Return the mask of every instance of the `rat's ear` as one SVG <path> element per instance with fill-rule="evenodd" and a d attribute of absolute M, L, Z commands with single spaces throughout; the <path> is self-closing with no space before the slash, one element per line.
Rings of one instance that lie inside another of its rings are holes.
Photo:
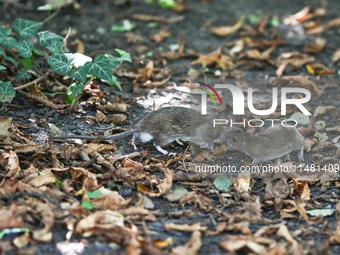
<path fill-rule="evenodd" d="M 242 139 L 242 144 L 245 145 L 246 141 L 246 137 L 245 135 Z"/>

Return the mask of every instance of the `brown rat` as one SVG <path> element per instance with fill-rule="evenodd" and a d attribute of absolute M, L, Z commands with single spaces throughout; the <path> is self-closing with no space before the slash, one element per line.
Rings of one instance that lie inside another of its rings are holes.
<path fill-rule="evenodd" d="M 139 139 L 142 143 L 145 143 L 154 140 L 154 145 L 158 151 L 164 154 L 168 154 L 168 152 L 161 147 L 174 141 L 177 139 L 181 139 L 189 141 L 200 142 L 211 147 L 213 141 L 217 139 L 225 139 L 225 134 L 226 126 L 222 125 L 217 125 L 213 128 L 213 120 L 208 116 L 204 116 L 192 109 L 181 107 L 166 107 L 150 113 L 137 123 L 133 128 L 118 134 L 108 136 L 104 136 L 100 138 L 101 141 L 114 140 L 120 139 L 132 135 L 131 145 L 137 150 L 135 143 L 135 138 Z M 95 139 L 98 137 L 91 136 L 87 136 L 71 135 L 73 136 L 53 137 L 49 138 L 55 140 L 62 139 Z"/>
<path fill-rule="evenodd" d="M 298 130 L 294 126 L 289 127 L 285 127 L 279 124 L 277 124 L 258 133 L 244 132 L 240 129 L 236 129 L 234 128 L 231 132 L 229 129 L 228 140 L 232 147 L 236 149 L 245 153 L 253 158 L 253 163 L 257 164 L 287 155 L 289 158 L 289 153 L 296 150 L 300 150 L 298 156 L 300 162 L 303 161 L 303 150 L 305 142 L 304 138 Z"/>

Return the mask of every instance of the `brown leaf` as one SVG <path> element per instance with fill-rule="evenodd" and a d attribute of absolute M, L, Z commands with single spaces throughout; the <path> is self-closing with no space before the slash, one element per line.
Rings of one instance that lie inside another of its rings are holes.
<path fill-rule="evenodd" d="M 244 17 L 241 17 L 234 25 L 230 26 L 216 27 L 212 27 L 211 30 L 215 35 L 222 36 L 228 35 L 235 32 L 239 29 L 240 29 L 243 23 L 244 19 Z"/>
<path fill-rule="evenodd" d="M 278 68 L 276 72 L 277 77 L 281 77 L 284 71 L 286 70 L 287 72 L 300 68 L 305 65 L 309 63 L 313 62 L 316 60 L 314 58 L 307 55 L 308 54 L 304 54 L 297 52 L 293 52 L 289 53 L 282 53 L 277 60 L 277 64 L 276 64 Z"/>
<path fill-rule="evenodd" d="M 329 111 L 336 109 L 336 108 L 337 107 L 333 106 L 329 105 L 331 106 L 318 106 L 315 110 L 313 116 L 314 117 L 318 117 L 316 116 L 322 115 L 328 112 Z"/>
<path fill-rule="evenodd" d="M 232 240 L 228 241 L 224 241 L 220 243 L 220 246 L 224 249 L 229 252 L 235 252 L 242 249 L 246 247 L 247 248 L 253 253 L 261 255 L 265 255 L 268 254 L 265 247 L 257 242 L 252 237 L 234 236 L 236 237 L 227 236 Z"/>
<path fill-rule="evenodd" d="M 335 51 L 333 55 L 332 60 L 333 62 L 337 62 L 340 58 L 340 49 L 339 49 Z"/>
<path fill-rule="evenodd" d="M 309 52 L 310 53 L 317 53 L 321 51 L 324 47 L 326 45 L 327 41 L 326 39 L 322 38 L 318 37 L 320 38 L 317 38 L 313 44 L 310 44 L 306 46 L 305 51 Z"/>
<path fill-rule="evenodd" d="M 183 206 L 188 203 L 189 204 L 193 204 L 200 209 L 208 210 L 208 208 L 212 206 L 213 202 L 214 201 L 210 199 L 201 194 L 199 194 L 194 191 L 188 193 L 181 199 L 179 204 Z"/>
<path fill-rule="evenodd" d="M 18 156 L 17 155 L 14 151 L 10 150 L 10 152 L 8 153 L 0 151 L 0 163 L 2 167 L 6 170 L 6 177 L 10 177 L 12 178 L 19 174 L 20 169 Z"/>
<path fill-rule="evenodd" d="M 156 41 L 154 42 L 159 43 L 161 42 L 165 39 L 171 35 L 167 27 L 164 28 L 158 33 L 151 35 L 151 40 Z"/>
<path fill-rule="evenodd" d="M 305 140 L 305 144 L 304 149 L 306 152 L 310 152 L 312 147 L 317 141 L 317 139 L 315 138 L 312 139 L 308 138 Z"/>
<path fill-rule="evenodd" d="M 320 63 L 313 63 L 306 65 L 306 68 L 309 73 L 316 75 L 326 75 L 333 74 L 336 72 L 333 70 L 331 70 L 324 65 Z"/>
<path fill-rule="evenodd" d="M 169 223 L 165 224 L 165 226 L 167 229 L 181 231 L 188 232 L 203 231 L 203 232 L 207 230 L 207 228 L 206 226 L 202 227 L 200 222 L 197 222 L 191 225 L 185 224 L 179 224 Z"/>
<path fill-rule="evenodd" d="M 197 254 L 198 251 L 202 245 L 201 238 L 201 233 L 198 231 L 194 231 L 189 241 L 183 246 L 178 246 L 173 248 L 171 252 L 172 255 L 193 255 Z"/>
<path fill-rule="evenodd" d="M 299 195 L 302 201 L 309 200 L 310 200 L 310 190 L 307 182 L 300 181 L 295 179 L 292 179 L 296 193 Z"/>
<path fill-rule="evenodd" d="M 161 81 L 157 82 L 156 81 L 152 82 L 153 81 L 149 80 L 142 84 L 143 87 L 153 88 L 157 87 L 161 87 L 162 86 L 168 82 L 170 80 L 171 76 L 168 77 Z"/>
<path fill-rule="evenodd" d="M 101 225 L 106 227 L 107 228 L 113 227 L 114 226 L 118 226 L 123 227 L 124 225 L 124 218 L 120 213 L 109 210 L 104 210 L 106 211 L 98 211 L 80 220 L 76 226 L 75 231 L 77 233 L 81 234 L 85 237 L 93 236 L 95 227 Z"/>
<path fill-rule="evenodd" d="M 191 65 L 197 64 L 201 64 L 203 66 L 211 65 L 216 63 L 220 58 L 222 54 L 221 52 L 221 48 L 218 48 L 218 49 L 211 53 L 207 55 L 202 55 L 196 60 L 191 62 Z"/>
<path fill-rule="evenodd" d="M 165 175 L 164 182 L 156 186 L 159 190 L 158 192 L 152 191 L 140 184 L 137 184 L 137 189 L 145 194 L 146 194 L 151 197 L 159 197 L 165 194 L 171 189 L 172 185 L 172 171 L 167 168 L 166 168 L 164 173 Z"/>

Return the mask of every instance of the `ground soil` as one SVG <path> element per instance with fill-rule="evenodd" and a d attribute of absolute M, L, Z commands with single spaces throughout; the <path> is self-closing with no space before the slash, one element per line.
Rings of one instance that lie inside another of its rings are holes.
<path fill-rule="evenodd" d="M 179 23 L 163 24 L 155 28 L 149 28 L 146 22 L 134 21 L 137 25 L 136 33 L 145 38 L 147 49 L 156 50 L 161 47 L 147 38 L 167 25 L 171 35 L 161 46 L 165 47 L 177 43 L 177 36 L 182 35 L 188 47 L 206 54 L 234 39 L 233 36 L 227 37 L 215 37 L 207 28 L 211 23 L 215 26 L 234 24 L 240 15 L 254 14 L 258 11 L 282 16 L 295 13 L 317 1 L 292 1 L 248 0 L 231 1 L 227 0 L 213 1 L 201 1 L 187 0 L 189 10 L 179 15 L 185 15 L 185 19 Z M 110 31 L 111 26 L 122 22 L 118 15 L 139 14 L 156 15 L 166 17 L 180 14 L 170 10 L 165 10 L 156 5 L 146 4 L 143 0 L 129 1 L 122 5 L 117 5 L 115 1 L 105 0 L 79 0 L 81 8 L 76 10 L 71 6 L 63 8 L 55 18 L 43 25 L 43 29 L 49 30 L 58 34 L 65 35 L 69 27 L 77 32 L 68 40 L 80 39 L 85 45 L 85 54 L 94 55 L 99 52 L 114 54 L 116 48 L 130 52 L 134 60 L 133 68 L 143 68 L 144 64 L 136 62 L 141 53 L 125 40 L 124 33 L 114 33 Z M 27 124 L 30 128 L 24 131 L 30 135 L 48 131 L 48 126 L 40 129 L 31 125 L 27 118 L 45 118 L 48 123 L 52 123 L 66 131 L 81 134 L 86 134 L 90 131 L 99 132 L 111 126 L 102 124 L 95 126 L 75 118 L 80 115 L 60 115 L 47 107 L 40 107 L 30 102 L 19 94 L 12 103 L 24 107 L 20 108 L 10 108 L 0 111 L 0 117 L 13 117 L 13 122 Z M 198 220 L 208 225 L 210 229 L 215 229 L 208 213 L 200 211 L 193 206 L 188 205 L 180 209 L 190 209 L 199 214 L 193 219 L 169 219 L 166 214 L 176 211 L 179 207 L 172 207 L 162 198 L 151 198 L 162 216 L 155 222 L 147 222 L 148 229 L 158 234 L 154 236 L 162 240 L 172 236 L 174 240 L 174 246 L 185 244 L 190 237 L 190 233 L 182 233 L 165 229 L 164 224 L 171 221 L 180 224 L 189 224 Z M 151 110 L 152 103 L 145 97 L 151 94 L 155 98 L 166 95 L 167 91 L 163 89 L 156 89 L 150 93 L 150 89 L 143 89 L 140 95 L 131 97 L 132 85 L 131 79 L 121 78 L 123 92 L 114 88 L 113 95 L 109 95 L 110 88 L 104 85 L 100 87 L 107 92 L 107 100 L 111 100 L 116 96 L 120 96 L 122 100 L 132 105 L 129 111 L 128 121 L 124 127 L 128 126 L 141 115 Z M 47 17 L 47 13 L 36 11 L 36 7 L 45 3 L 42 1 L 19 1 L 20 5 L 0 3 L 0 25 L 8 24 L 19 18 L 41 21 Z M 315 229 L 318 233 L 301 238 L 305 240 L 311 239 L 315 240 L 315 248 L 329 237 L 322 234 L 322 224 L 310 226 L 302 219 L 281 219 L 273 208 L 264 208 L 263 215 L 277 222 L 287 222 L 290 232 L 302 227 Z M 332 53 L 340 46 L 340 33 L 335 29 L 328 32 L 323 36 L 328 40 L 327 48 L 321 53 L 314 57 L 333 70 L 339 68 L 331 62 Z M 42 244 L 37 244 L 37 254 L 61 254 L 56 244 L 65 241 L 66 229 L 64 225 L 57 225 L 53 230 L 54 239 L 52 243 Z M 104 241 L 89 237 L 84 254 L 118 254 L 122 252 L 119 248 L 113 249 Z M 217 236 L 202 238 L 203 245 L 198 254 L 225 254 L 218 244 L 223 238 L 222 234 Z M 334 105 L 339 108 L 339 89 L 329 88 L 321 97 L 316 105 Z M 169 62 L 169 66 L 177 68 L 177 72 L 173 75 L 173 81 L 188 71 L 192 58 L 183 58 Z M 275 68 L 268 66 L 262 70 L 242 70 L 247 78 L 262 78 L 267 75 L 275 77 Z M 314 197 L 323 196 L 327 198 L 339 196 L 339 188 L 329 189 L 324 193 L 320 194 L 320 187 L 313 187 L 311 191 Z M 339 16 L 340 1 L 328 1 L 329 15 L 328 20 Z M 283 51 L 301 50 L 305 45 L 288 45 L 274 51 Z M 137 193 L 135 189 L 123 189 L 118 192 L 125 198 Z M 337 223 L 335 216 L 327 217 L 328 225 L 335 228 Z M 329 254 L 340 254 L 340 245 L 333 245 Z M 326 208 L 334 208 L 335 204 L 326 199 L 322 206 Z M 251 159 L 236 151 L 233 156 L 237 162 L 240 158 Z M 140 147 L 157 154 L 151 143 Z M 129 153 L 133 151 L 125 141 L 118 141 L 118 145 L 123 145 Z M 264 186 L 260 184 L 254 187 L 253 192 L 263 192 Z M 251 229 L 253 233 L 260 228 L 261 224 L 251 223 Z M 308 74 L 303 68 L 291 73 L 291 75 Z M 95 111 L 87 109 L 82 115 L 95 115 Z M 218 197 L 213 194 L 208 196 L 218 202 Z M 306 161 L 311 162 L 311 155 L 306 154 Z M 76 236 L 71 240 L 81 240 L 81 236 Z M 309 254 L 318 254 L 317 248 Z M 5 240 L 9 240 L 13 237 L 8 235 Z M 335 117 L 330 123 L 337 123 Z M 63 254 L 76 254 L 69 251 Z"/>

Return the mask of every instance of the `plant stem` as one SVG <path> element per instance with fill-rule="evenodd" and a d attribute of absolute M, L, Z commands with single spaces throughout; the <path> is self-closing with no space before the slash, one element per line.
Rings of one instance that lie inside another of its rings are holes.
<path fill-rule="evenodd" d="M 57 10 L 52 14 L 47 17 L 43 22 L 44 25 L 46 23 L 55 17 L 59 12 L 61 7 L 60 8 L 60 4 L 57 8 Z"/>
<path fill-rule="evenodd" d="M 20 90 L 23 89 L 32 85 L 34 85 L 38 82 L 46 78 L 51 72 L 50 71 L 48 72 L 44 75 L 30 82 L 25 84 L 18 87 L 13 88 L 16 90 Z"/>

